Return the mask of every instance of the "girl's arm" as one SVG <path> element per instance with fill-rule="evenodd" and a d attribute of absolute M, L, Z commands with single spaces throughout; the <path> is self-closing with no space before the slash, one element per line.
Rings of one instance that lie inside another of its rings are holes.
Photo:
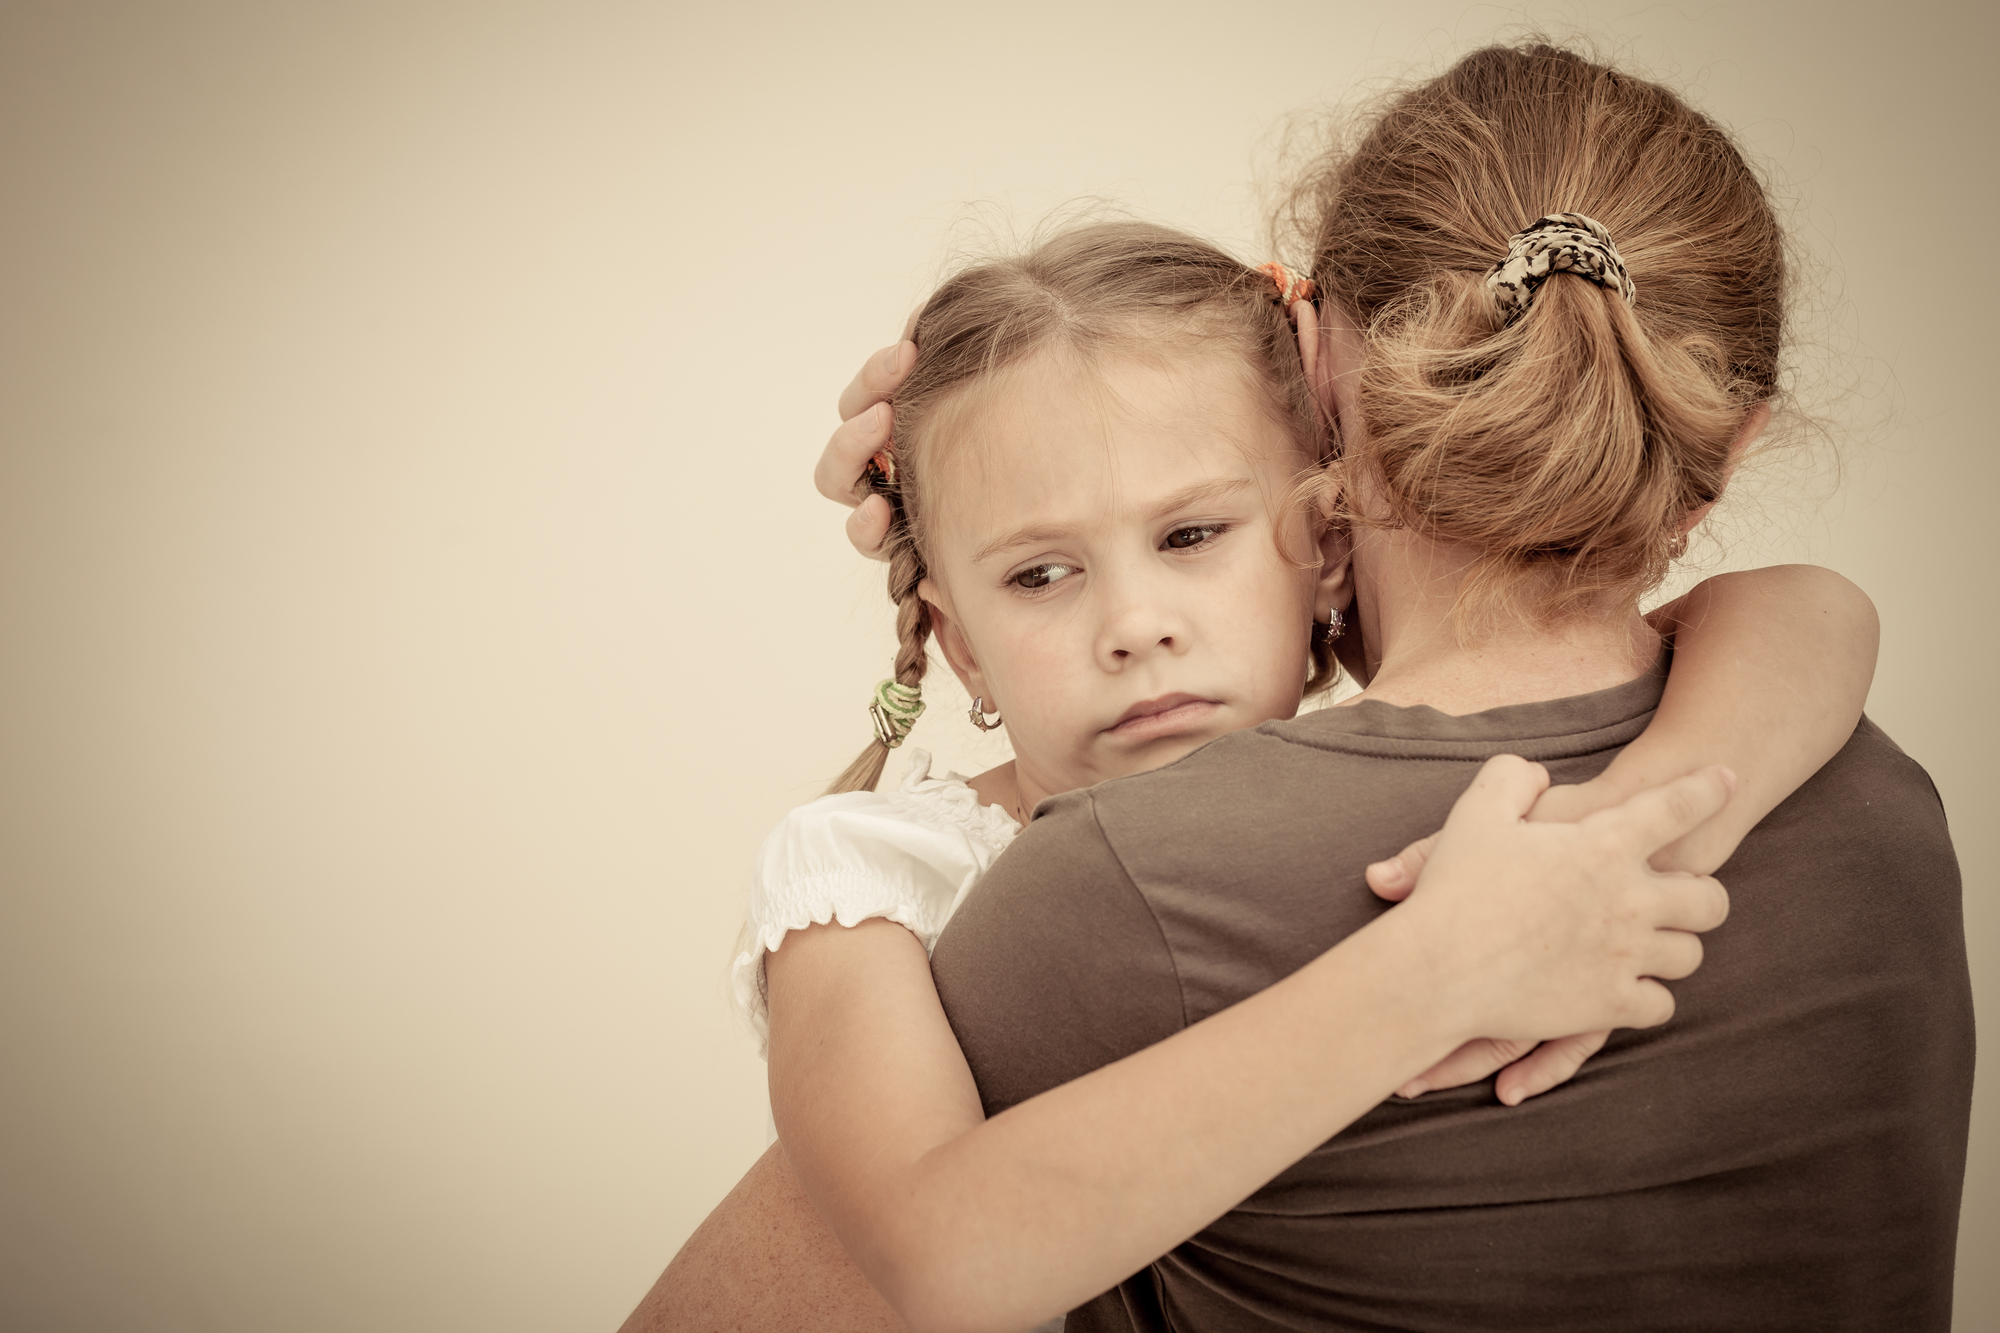
<path fill-rule="evenodd" d="M 1727 902 L 1712 879 L 1652 873 L 1639 863 L 1727 800 L 1727 779 L 1718 769 L 1689 777 L 1579 824 L 1527 824 L 1522 818 L 1547 781 L 1540 767 L 1509 757 L 1492 761 L 1453 811 L 1422 892 L 1282 982 L 1153 1046 L 987 1119 L 936 995 L 920 942 L 884 920 L 795 931 L 767 960 L 772 1106 L 788 1156 L 808 1194 L 856 1264 L 914 1329 L 1019 1330 L 1095 1296 L 1192 1235 L 1476 1031 L 1501 1023 L 1512 1037 L 1575 1029 L 1574 1015 L 1591 1011 L 1620 1026 L 1665 1021 L 1672 998 L 1649 977 L 1683 977 L 1699 960 L 1699 945 L 1684 931 L 1718 924 Z"/>
<path fill-rule="evenodd" d="M 1720 762 L 1738 774 L 1738 793 L 1726 808 L 1655 856 L 1655 867 L 1707 874 L 1723 864 L 1749 832 L 1846 744 L 1860 719 L 1876 666 L 1880 624 L 1872 601 L 1853 583 L 1831 570 L 1808 565 L 1785 565 L 1713 577 L 1651 615 L 1653 626 L 1674 641 L 1675 654 L 1664 696 L 1652 723 L 1588 788 L 1596 788 L 1582 814 L 1697 767 Z"/>
<path fill-rule="evenodd" d="M 1738 791 L 1726 807 L 1654 856 L 1654 868 L 1711 874 L 1726 861 L 1749 831 L 1841 749 L 1859 721 L 1876 662 L 1880 627 L 1872 602 L 1857 586 L 1835 572 L 1815 566 L 1787 565 L 1716 576 L 1652 613 L 1648 620 L 1674 643 L 1674 659 L 1663 697 L 1651 724 L 1598 777 L 1582 784 L 1549 788 L 1529 817 L 1534 820 L 1576 820 L 1624 799 L 1632 793 L 1705 764 L 1724 764 L 1738 775 Z M 1477 1082 L 1501 1070 L 1496 1092 L 1510 1106 L 1565 1082 L 1601 1046 L 1609 1033 L 1598 1031 L 1543 1044 L 1478 1039 L 1398 1090 L 1405 1096 Z M 1369 884 L 1384 898 L 1399 899 L 1418 881 L 1431 838 L 1368 870 Z"/>
<path fill-rule="evenodd" d="M 1582 784 L 1550 787 L 1529 817 L 1538 821 L 1572 821 L 1616 804 L 1636 792 L 1703 765 L 1722 764 L 1738 775 L 1738 793 L 1722 811 L 1654 856 L 1655 868 L 1711 873 L 1725 862 L 1749 831 L 1845 745 L 1860 719 L 1876 663 L 1880 625 L 1872 602 L 1852 581 L 1819 566 L 1787 565 L 1715 576 L 1647 617 L 1653 627 L 1674 642 L 1674 658 L 1661 703 L 1648 727 L 1597 777 Z M 1368 868 L 1368 882 L 1377 894 L 1394 902 L 1409 893 L 1421 873 L 1435 834 Z"/>

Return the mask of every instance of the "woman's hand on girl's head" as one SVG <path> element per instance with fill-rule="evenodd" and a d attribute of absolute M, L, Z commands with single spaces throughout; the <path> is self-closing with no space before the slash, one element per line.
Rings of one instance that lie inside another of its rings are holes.
<path fill-rule="evenodd" d="M 832 434 L 816 466 L 814 476 L 816 488 L 830 500 L 853 507 L 846 526 L 848 539 L 861 554 L 876 559 L 886 558 L 881 549 L 891 521 L 888 501 L 863 490 L 864 473 L 870 458 L 890 444 L 894 411 L 888 400 L 914 363 L 915 345 L 906 337 L 890 347 L 871 356 L 840 396 L 838 405 L 843 424 Z"/>

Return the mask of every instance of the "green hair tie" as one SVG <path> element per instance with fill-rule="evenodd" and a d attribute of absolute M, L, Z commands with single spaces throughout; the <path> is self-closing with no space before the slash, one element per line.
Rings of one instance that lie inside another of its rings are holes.
<path fill-rule="evenodd" d="M 878 741 L 886 748 L 896 748 L 903 742 L 925 708 L 919 687 L 902 685 L 892 678 L 878 683 L 869 708 Z"/>

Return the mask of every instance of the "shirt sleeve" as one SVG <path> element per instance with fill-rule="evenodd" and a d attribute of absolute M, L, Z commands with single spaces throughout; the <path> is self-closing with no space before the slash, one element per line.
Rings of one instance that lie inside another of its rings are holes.
<path fill-rule="evenodd" d="M 916 818 L 903 802 L 889 794 L 857 792 L 826 797 L 791 812 L 764 842 L 753 873 L 747 922 L 732 970 L 732 991 L 757 1035 L 761 1051 L 768 1043 L 768 1011 L 764 963 L 767 951 L 779 949 L 789 932 L 832 921 L 849 928 L 871 918 L 885 918 L 912 930 L 928 951 L 962 895 L 975 883 L 993 852 L 965 831 L 941 820 Z"/>
<path fill-rule="evenodd" d="M 933 977 L 950 1023 L 972 1070 L 989 1116 L 1171 1036 L 1188 1024 L 1174 959 L 1146 897 L 1128 875 L 1099 824 L 1090 792 L 1084 790 L 1048 801 L 952 917 L 932 955 Z"/>

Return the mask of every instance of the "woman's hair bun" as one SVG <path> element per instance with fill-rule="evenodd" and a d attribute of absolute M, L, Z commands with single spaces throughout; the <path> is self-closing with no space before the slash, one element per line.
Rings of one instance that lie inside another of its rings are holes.
<path fill-rule="evenodd" d="M 1465 606 L 1497 598 L 1541 618 L 1557 618 L 1607 593 L 1636 594 L 1663 578 L 1689 514 L 1720 496 L 1749 409 L 1775 392 L 1784 303 L 1784 239 L 1761 185 L 1727 135 L 1671 91 L 1546 45 L 1476 51 L 1437 78 L 1395 96 L 1351 149 L 1323 160 L 1305 190 L 1315 211 L 1314 276 L 1324 297 L 1368 332 L 1357 396 L 1365 431 L 1348 443 L 1346 467 L 1367 472 L 1393 522 L 1482 552 L 1465 585 Z"/>

